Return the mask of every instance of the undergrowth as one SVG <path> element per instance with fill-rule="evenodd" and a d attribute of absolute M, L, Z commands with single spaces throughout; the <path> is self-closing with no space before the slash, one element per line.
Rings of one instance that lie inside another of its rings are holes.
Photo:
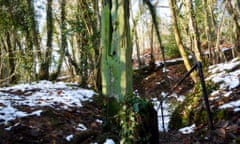
<path fill-rule="evenodd" d="M 207 112 L 205 108 L 203 99 L 202 88 L 200 83 L 196 83 L 192 91 L 185 96 L 185 100 L 177 106 L 172 115 L 170 119 L 169 126 L 170 129 L 174 129 L 176 130 L 185 126 L 189 125 L 193 123 L 198 124 L 203 123 L 207 123 L 208 118 L 207 117 Z M 208 95 L 214 90 L 216 90 L 216 85 L 210 82 L 206 82 L 206 84 Z"/>
<path fill-rule="evenodd" d="M 116 140 L 120 142 L 120 144 L 132 144 L 136 143 L 141 144 L 153 144 L 158 143 L 158 130 L 157 117 L 157 113 L 154 109 L 152 103 L 148 100 L 144 98 L 138 97 L 134 95 L 135 96 L 130 96 L 126 97 L 124 101 L 120 103 L 116 103 L 114 102 L 116 107 L 116 104 L 119 106 L 117 112 L 115 108 L 115 114 L 111 113 L 113 105 L 107 107 L 109 108 L 107 115 L 108 115 L 108 117 L 105 122 L 108 132 L 109 130 L 117 134 L 118 134 L 118 138 Z M 111 118 L 110 115 L 111 115 L 113 116 Z M 111 102 L 113 101 L 112 99 Z"/>

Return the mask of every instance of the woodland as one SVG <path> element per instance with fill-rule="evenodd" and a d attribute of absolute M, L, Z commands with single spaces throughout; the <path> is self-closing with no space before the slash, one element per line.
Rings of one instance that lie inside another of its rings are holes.
<path fill-rule="evenodd" d="M 215 144 L 240 143 L 240 22 L 240 2 L 236 0 L 68 0 L 0 0 L 0 144 L 17 144 L 60 143 L 125 144 L 143 143 L 156 144 L 162 143 L 171 144 L 211 143 Z"/>

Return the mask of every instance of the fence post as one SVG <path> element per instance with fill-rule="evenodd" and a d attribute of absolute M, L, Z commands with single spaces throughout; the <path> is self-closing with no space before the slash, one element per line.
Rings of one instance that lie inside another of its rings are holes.
<path fill-rule="evenodd" d="M 200 78 L 201 87 L 202 87 L 203 98 L 205 105 L 208 117 L 208 122 L 209 128 L 212 132 L 214 130 L 213 121 L 211 112 L 209 103 L 208 98 L 207 90 L 205 82 L 204 75 L 202 70 L 202 66 L 201 62 L 197 62 L 184 76 L 182 79 L 180 79 L 177 83 L 171 90 L 164 98 L 161 98 L 160 104 L 158 108 L 157 109 L 161 108 L 162 115 L 162 119 L 163 129 L 165 129 L 164 124 L 164 119 L 163 112 L 162 103 L 167 97 L 171 95 L 176 88 L 183 82 L 186 78 L 187 77 L 196 69 L 198 69 L 198 73 Z"/>
<path fill-rule="evenodd" d="M 197 62 L 198 71 L 199 75 L 202 88 L 203 95 L 204 101 L 208 116 L 208 121 L 210 130 L 214 130 L 213 122 L 212 117 L 212 116 L 209 104 L 207 90 L 205 82 L 203 73 L 202 69 L 202 65 L 201 62 Z"/>

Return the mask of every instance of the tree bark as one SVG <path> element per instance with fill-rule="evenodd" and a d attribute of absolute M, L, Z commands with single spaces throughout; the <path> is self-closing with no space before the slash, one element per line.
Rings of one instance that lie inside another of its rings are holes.
<path fill-rule="evenodd" d="M 160 49 L 161 51 L 162 57 L 162 61 L 165 63 L 166 60 L 165 57 L 164 47 L 163 47 L 161 38 L 160 33 L 158 26 L 158 23 L 156 13 L 155 7 L 153 6 L 150 0 L 143 0 L 143 2 L 145 2 L 149 9 L 151 14 L 153 23 L 156 31 L 157 37 L 159 44 Z M 164 66 L 165 68 L 165 65 Z"/>
<path fill-rule="evenodd" d="M 11 31 L 11 34 L 8 30 L 5 34 L 6 34 L 6 47 L 8 51 L 7 50 L 8 54 L 9 70 L 9 76 L 11 76 L 9 80 L 9 83 L 13 84 L 17 82 L 17 78 L 15 74 L 15 68 L 16 70 L 15 62 L 15 58 L 14 54 L 15 50 L 15 37 L 13 33 Z"/>
<path fill-rule="evenodd" d="M 50 79 L 52 80 L 56 80 L 60 73 L 63 63 L 63 61 L 65 57 L 65 50 L 67 46 L 66 31 L 66 23 L 65 14 L 66 16 L 65 12 L 66 0 L 61 0 L 60 7 L 61 5 L 61 20 L 60 24 L 61 36 L 61 46 L 59 52 L 59 60 L 58 60 L 56 72 L 55 72 L 52 74 Z"/>
<path fill-rule="evenodd" d="M 115 97 L 119 102 L 122 102 L 126 96 L 132 93 L 132 62 L 131 58 L 132 54 L 132 45 L 130 35 L 130 27 L 128 19 L 129 19 L 129 1 L 123 0 L 118 1 L 106 2 L 103 8 L 102 15 L 101 36 L 102 58 L 101 62 L 102 76 L 102 90 L 103 94 L 111 97 Z"/>
<path fill-rule="evenodd" d="M 137 23 L 142 12 L 141 7 L 138 13 L 137 14 L 136 18 L 134 20 L 133 16 L 133 12 L 131 7 L 132 19 L 131 17 L 133 24 L 133 30 L 132 30 L 134 34 L 135 38 L 134 42 L 135 40 L 136 49 L 137 59 L 139 67 L 141 68 L 143 64 L 143 62 L 140 57 L 140 53 L 139 38 L 137 28 L 136 29 Z"/>
<path fill-rule="evenodd" d="M 35 58 L 36 58 L 33 62 L 34 65 L 33 70 L 34 68 L 33 72 L 35 73 L 34 79 L 38 78 L 37 77 L 36 64 L 37 66 L 36 60 L 37 58 L 37 61 L 41 61 L 41 51 L 39 41 L 39 33 L 37 27 L 37 25 L 35 17 L 34 4 L 32 0 L 27 0 L 29 12 L 30 22 L 30 27 L 31 35 L 34 47 L 35 47 L 35 50 L 32 52 Z"/>
<path fill-rule="evenodd" d="M 151 27 L 151 31 L 150 44 L 151 52 L 150 56 L 151 60 L 150 61 L 150 65 L 155 63 L 154 52 L 154 48 L 153 44 L 154 40 L 154 25 L 152 22 Z"/>
<path fill-rule="evenodd" d="M 238 54 L 239 56 L 240 54 L 240 25 L 238 21 L 238 18 L 236 12 L 233 8 L 233 6 L 231 2 L 232 1 L 225 0 L 225 5 L 229 14 L 230 14 L 233 21 L 235 25 L 234 42 L 235 40 L 234 46 L 234 50 L 235 48 Z M 239 3 L 238 1 L 238 5 L 239 7 Z"/>
<path fill-rule="evenodd" d="M 212 59 L 213 55 L 212 48 L 213 32 L 211 26 L 212 28 L 210 17 L 210 13 L 207 7 L 208 7 L 207 0 L 203 0 L 203 6 L 206 7 L 202 9 L 204 9 L 204 14 L 205 18 L 204 16 L 205 29 L 205 33 L 207 40 L 207 48 L 209 52 L 209 58 L 208 58 L 210 63 L 212 63 Z"/>
<path fill-rule="evenodd" d="M 188 72 L 191 68 L 191 65 L 186 52 L 184 48 L 178 27 L 176 12 L 176 1 L 174 0 L 169 0 L 170 11 L 172 16 L 173 27 L 175 36 L 175 39 L 180 53 L 183 59 L 185 67 L 186 67 L 186 68 Z M 194 82 L 197 82 L 196 73 L 192 73 L 191 75 L 191 79 L 192 78 Z"/>
<path fill-rule="evenodd" d="M 51 64 L 52 52 L 52 47 L 53 31 L 53 22 L 52 5 L 52 0 L 47 0 L 47 41 L 46 48 L 47 46 L 45 54 L 44 59 L 41 63 L 40 72 L 39 76 L 40 80 L 45 80 L 43 79 L 48 80 L 49 78 L 49 69 Z"/>
<path fill-rule="evenodd" d="M 200 49 L 200 40 L 198 30 L 197 24 L 195 20 L 195 18 L 193 12 L 194 12 L 192 4 L 192 0 L 187 0 L 186 2 L 186 6 L 188 10 L 187 10 L 189 21 L 189 26 L 190 36 L 193 42 L 193 44 L 192 44 L 195 57 L 196 57 L 196 60 L 202 62 L 201 54 Z"/>
<path fill-rule="evenodd" d="M 224 56 L 224 55 L 220 48 L 220 43 L 221 31 L 224 20 L 225 8 L 224 8 L 221 19 L 220 18 L 220 22 L 218 26 L 217 35 L 216 46 L 215 47 L 217 52 L 216 52 L 217 54 L 216 57 L 217 55 L 216 59 L 217 63 L 223 62 Z M 226 59 L 225 60 L 226 62 Z"/>

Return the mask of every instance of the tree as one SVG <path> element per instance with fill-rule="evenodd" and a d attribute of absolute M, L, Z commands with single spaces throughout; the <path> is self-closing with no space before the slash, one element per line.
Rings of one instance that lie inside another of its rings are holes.
<path fill-rule="evenodd" d="M 50 79 L 52 80 L 56 80 L 58 76 L 60 73 L 63 63 L 63 62 L 65 55 L 65 50 L 67 46 L 66 29 L 66 20 L 65 16 L 66 14 L 65 10 L 66 2 L 65 0 L 61 0 L 60 6 L 61 10 L 60 28 L 61 32 L 61 43 L 59 53 L 59 60 L 58 60 L 56 72 L 55 72 L 52 74 Z"/>
<path fill-rule="evenodd" d="M 214 32 L 212 27 L 214 27 L 212 22 L 211 20 L 212 18 L 211 19 L 211 14 L 210 10 L 212 9 L 208 8 L 212 6 L 208 3 L 208 0 L 203 0 L 203 4 L 204 8 L 203 6 L 204 16 L 204 23 L 205 29 L 204 27 L 205 33 L 205 34 L 207 42 L 207 48 L 209 52 L 209 60 L 212 61 L 213 54 L 212 49 L 212 43 L 214 35 Z"/>
<path fill-rule="evenodd" d="M 108 107 L 107 109 L 108 113 L 107 124 L 114 124 L 114 117 L 118 116 L 121 129 L 121 139 L 120 143 L 136 143 L 140 140 L 140 142 L 149 142 L 154 144 L 159 142 L 158 141 L 157 114 L 152 105 L 152 104 L 138 98 L 133 95 L 132 84 L 132 40 L 130 35 L 129 14 L 129 0 L 124 0 L 114 1 L 116 0 L 109 1 L 105 0 L 103 6 L 101 24 L 101 37 L 102 57 L 101 61 L 102 81 L 102 94 L 108 97 Z M 134 105 L 138 107 L 137 109 L 134 109 Z"/>
<path fill-rule="evenodd" d="M 28 9 L 29 13 L 29 26 L 28 28 L 31 34 L 29 35 L 31 35 L 31 39 L 28 39 L 28 41 L 32 41 L 33 45 L 35 48 L 34 50 L 33 48 L 32 54 L 33 52 L 32 57 L 33 55 L 32 60 L 32 66 L 33 64 L 32 68 L 31 72 L 32 72 L 31 74 L 33 78 L 33 79 L 30 80 L 36 80 L 37 75 L 36 68 L 36 61 L 40 61 L 41 59 L 41 53 L 39 41 L 39 33 L 37 29 L 37 27 L 38 29 L 36 20 L 35 15 L 34 3 L 33 0 L 27 0 Z M 36 59 L 33 58 L 37 57 L 36 58 Z"/>
<path fill-rule="evenodd" d="M 99 58 L 100 52 L 99 47 L 100 49 L 100 38 L 99 36 L 100 30 L 99 13 L 98 2 L 89 0 L 82 0 L 80 1 L 66 1 L 66 12 L 64 20 L 65 28 L 61 26 L 63 26 L 63 17 L 57 18 L 60 26 L 60 32 L 62 36 L 61 42 L 59 42 L 60 48 L 64 44 L 62 40 L 64 39 L 68 40 L 70 45 L 65 45 L 64 51 L 65 62 L 67 66 L 72 79 L 78 82 L 82 87 L 86 87 L 90 85 L 93 86 L 94 89 L 99 90 L 100 85 L 99 84 L 99 68 L 100 62 Z M 63 52 L 63 48 L 59 49 L 59 54 Z M 58 63 L 61 61 L 58 59 Z"/>
<path fill-rule="evenodd" d="M 165 56 L 164 48 L 162 44 L 162 40 L 160 34 L 160 32 L 158 26 L 157 15 L 156 10 L 154 6 L 151 2 L 150 0 L 143 0 L 143 1 L 148 7 L 150 11 L 153 23 L 153 27 L 154 26 L 156 31 L 157 37 L 159 43 L 160 51 L 161 49 L 162 59 L 165 64 Z M 163 65 L 165 66 L 167 65 Z"/>
<path fill-rule="evenodd" d="M 216 44 L 215 49 L 216 47 L 216 56 L 215 61 L 218 63 L 223 62 L 224 56 L 224 55 L 221 49 L 220 48 L 220 39 L 222 31 L 221 28 L 222 30 L 222 26 L 224 21 L 225 7 L 222 13 L 222 16 L 220 18 L 220 22 L 218 26 L 217 35 Z"/>
<path fill-rule="evenodd" d="M 200 41 L 198 29 L 196 21 L 195 21 L 193 5 L 192 4 L 192 0 L 187 0 L 186 3 L 187 13 L 189 21 L 189 30 L 192 43 L 191 45 L 192 45 L 195 57 L 196 57 L 196 60 L 201 62 L 202 61 L 200 49 Z"/>
<path fill-rule="evenodd" d="M 10 75 L 12 75 L 10 79 L 10 83 L 16 83 L 17 78 L 15 74 L 16 65 L 15 64 L 15 60 L 14 51 L 16 50 L 15 43 L 15 36 L 12 30 L 11 33 L 9 31 L 5 33 L 6 37 L 6 47 L 8 51 L 8 56 L 9 54 L 8 58 L 9 64 L 9 69 Z"/>
<path fill-rule="evenodd" d="M 132 8 L 133 9 L 131 6 L 131 13 L 132 19 L 131 17 L 133 25 L 132 27 L 133 37 L 133 41 L 135 42 L 136 48 L 136 54 L 139 67 L 141 67 L 143 64 L 143 62 L 140 57 L 140 50 L 139 37 L 137 29 L 137 22 L 139 21 L 140 17 L 143 12 L 142 7 L 143 6 L 139 4 L 139 8 L 140 7 L 138 12 L 137 13 L 137 14 L 134 19 L 133 14 Z"/>
<path fill-rule="evenodd" d="M 173 26 L 175 37 L 176 42 L 180 53 L 183 59 L 184 63 L 185 66 L 188 71 L 191 69 L 191 65 L 189 59 L 188 61 L 188 56 L 185 50 L 183 45 L 182 40 L 178 26 L 177 20 L 176 9 L 177 8 L 176 1 L 174 0 L 169 0 L 169 4 L 172 17 Z M 196 73 L 192 73 L 191 78 L 195 81 L 193 82 L 197 82 Z"/>
<path fill-rule="evenodd" d="M 240 25 L 238 20 L 240 16 L 239 13 L 240 10 L 239 9 L 240 6 L 238 5 L 240 5 L 238 1 L 234 2 L 226 0 L 224 0 L 225 5 L 228 12 L 231 16 L 232 19 L 234 23 L 234 31 L 235 29 L 234 38 L 234 50 L 235 48 L 238 53 L 239 56 L 240 54 Z M 233 4 L 235 4 L 236 9 L 234 9 Z"/>
<path fill-rule="evenodd" d="M 102 13 L 101 36 L 102 57 L 101 61 L 102 79 L 102 93 L 105 95 L 116 98 L 118 102 L 122 102 L 126 96 L 132 93 L 132 67 L 131 63 L 132 49 L 132 44 L 130 34 L 130 27 L 128 19 L 129 19 L 129 1 L 123 0 L 118 1 L 104 1 L 104 5 Z"/>
<path fill-rule="evenodd" d="M 2 64 L 2 68 L 5 69 L 0 71 L 5 73 L 0 75 L 4 76 L 3 77 L 5 83 L 6 81 L 6 84 L 11 83 L 16 83 L 17 81 L 16 66 L 17 64 L 16 59 L 17 52 L 16 54 L 17 47 L 16 42 L 17 44 L 17 39 L 18 35 L 21 35 L 16 32 L 25 28 L 23 27 L 26 27 L 26 22 L 22 19 L 19 18 L 23 17 L 26 11 L 25 3 L 21 1 L 0 1 L 0 5 L 2 6 L 0 9 L 0 14 L 1 18 L 0 25 L 0 30 L 1 34 L 0 34 L 2 45 L 1 50 L 2 56 L 1 54 Z"/>
<path fill-rule="evenodd" d="M 47 18 L 46 16 L 47 20 L 47 37 L 46 52 L 45 50 L 44 56 L 41 62 L 40 72 L 39 75 L 39 79 L 44 80 L 42 79 L 48 80 L 49 78 L 49 69 L 51 64 L 52 56 L 52 47 L 53 31 L 53 21 L 52 4 L 52 0 L 47 0 Z"/>

